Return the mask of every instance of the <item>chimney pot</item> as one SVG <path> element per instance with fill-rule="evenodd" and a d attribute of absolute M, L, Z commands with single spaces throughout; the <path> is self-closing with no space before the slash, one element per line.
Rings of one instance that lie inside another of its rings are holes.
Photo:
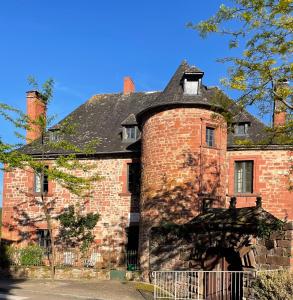
<path fill-rule="evenodd" d="M 275 96 L 274 103 L 273 122 L 273 127 L 284 126 L 286 123 L 286 108 L 284 104 L 280 100 L 277 96 Z M 277 90 L 279 86 L 284 86 L 289 85 L 289 82 L 286 80 L 279 80 L 276 84 L 274 89 Z"/>
<path fill-rule="evenodd" d="M 41 134 L 41 128 L 36 124 L 34 124 L 34 121 L 37 121 L 40 117 L 41 115 L 45 116 L 46 114 L 46 109 L 45 105 L 41 100 L 40 96 L 41 98 L 40 92 L 32 90 L 34 91 L 30 91 L 26 92 L 27 110 L 27 115 L 30 121 L 32 121 L 28 123 L 29 127 L 26 132 L 26 142 L 29 143 L 39 138 Z"/>
<path fill-rule="evenodd" d="M 135 92 L 135 85 L 131 77 L 127 76 L 128 77 L 124 77 L 124 86 L 123 93 L 124 95 L 128 95 L 134 92 Z"/>

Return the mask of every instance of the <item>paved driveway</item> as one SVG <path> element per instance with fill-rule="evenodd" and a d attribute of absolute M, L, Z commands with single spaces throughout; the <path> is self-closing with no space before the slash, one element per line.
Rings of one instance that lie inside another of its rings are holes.
<path fill-rule="evenodd" d="M 143 300 L 144 298 L 139 292 L 135 290 L 134 284 L 115 281 L 58 281 L 52 282 L 49 280 L 29 280 L 19 281 L 6 280 L 0 279 L 0 299 L 13 300 L 76 300 L 123 300 Z"/>

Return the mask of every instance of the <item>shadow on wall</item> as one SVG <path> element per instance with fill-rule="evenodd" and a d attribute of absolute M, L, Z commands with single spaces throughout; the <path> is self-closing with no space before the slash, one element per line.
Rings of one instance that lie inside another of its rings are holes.
<path fill-rule="evenodd" d="M 253 238 L 251 234 L 230 231 L 220 230 L 207 231 L 203 229 L 201 230 L 193 230 L 187 227 L 183 229 L 175 226 L 170 226 L 153 228 L 151 235 L 150 250 L 150 267 L 152 271 L 165 269 L 182 270 L 215 270 L 218 266 L 221 270 L 242 271 L 242 264 L 241 260 L 243 256 L 247 254 L 251 249 Z M 255 261 L 250 261 L 248 267 L 252 267 Z M 225 259 L 225 265 L 222 264 Z"/>
<path fill-rule="evenodd" d="M 165 174 L 161 174 L 161 188 L 154 190 L 150 188 L 143 190 L 141 206 L 141 237 L 142 241 L 140 246 L 141 252 L 150 252 L 148 241 L 150 237 L 150 231 L 152 227 L 160 226 L 170 223 L 181 224 L 185 224 L 196 216 L 202 211 L 204 200 L 211 207 L 221 207 L 225 206 L 226 197 L 225 196 L 225 186 L 223 183 L 222 167 L 218 157 L 211 158 L 208 154 L 203 155 L 199 153 L 185 152 L 182 155 L 183 161 L 179 167 L 179 172 L 185 181 L 180 183 L 181 178 L 170 178 Z M 171 249 L 161 249 L 163 256 L 158 259 L 163 260 L 174 260 L 178 257 L 178 253 L 171 251 Z M 148 254 L 141 257 L 141 265 L 146 266 L 152 264 L 151 259 Z M 175 249 L 179 247 L 180 241 L 171 239 Z"/>
<path fill-rule="evenodd" d="M 221 181 L 221 168 L 217 159 L 211 159 L 206 155 L 202 155 L 198 153 L 183 152 L 183 162 L 179 170 L 183 179 L 188 179 L 179 184 L 180 178 L 171 178 L 164 174 L 161 175 L 161 188 L 156 190 L 148 188 L 143 191 L 143 201 L 141 209 L 144 214 L 144 221 L 149 223 L 150 227 L 157 223 L 172 222 L 185 223 L 193 217 L 197 215 L 202 209 L 202 198 L 208 198 L 212 200 L 210 204 L 213 207 L 221 207 L 225 205 L 224 187 Z"/>

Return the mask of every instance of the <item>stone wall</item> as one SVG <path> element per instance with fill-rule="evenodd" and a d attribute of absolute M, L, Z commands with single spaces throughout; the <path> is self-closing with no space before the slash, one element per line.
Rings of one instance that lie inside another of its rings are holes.
<path fill-rule="evenodd" d="M 293 242 L 292 244 L 293 236 L 293 222 L 290 222 L 285 225 L 284 230 L 277 232 L 272 233 L 269 238 L 265 239 L 257 239 L 254 249 L 255 259 L 259 270 L 268 269 L 273 269 L 286 268 L 291 267 L 293 270 Z"/>
<path fill-rule="evenodd" d="M 114 256 L 116 250 L 120 253 L 124 248 L 126 241 L 126 234 L 125 229 L 129 224 L 129 217 L 131 212 L 138 212 L 139 206 L 139 199 L 135 196 L 131 195 L 127 190 L 127 164 L 132 162 L 132 159 L 116 158 L 88 160 L 87 164 L 94 165 L 94 169 L 90 172 L 98 172 L 102 178 L 93 185 L 92 183 L 91 196 L 86 198 L 81 198 L 72 194 L 67 190 L 54 182 L 49 182 L 48 203 L 54 207 L 52 215 L 57 216 L 63 211 L 63 209 L 71 204 L 79 204 L 84 212 L 99 212 L 100 218 L 94 230 L 96 245 L 100 246 L 101 251 L 111 252 Z M 18 169 L 11 172 L 5 172 L 4 177 L 3 204 L 3 215 L 2 238 L 8 240 L 14 241 L 21 245 L 25 244 L 35 238 L 35 232 L 37 228 L 44 229 L 47 227 L 42 210 L 41 206 L 37 203 L 39 199 L 38 194 L 33 193 L 34 187 L 34 175 L 31 170 L 22 170 Z M 55 236 L 58 232 L 58 223 L 54 222 L 54 230 Z M 48 162 L 49 166 L 53 162 Z"/>

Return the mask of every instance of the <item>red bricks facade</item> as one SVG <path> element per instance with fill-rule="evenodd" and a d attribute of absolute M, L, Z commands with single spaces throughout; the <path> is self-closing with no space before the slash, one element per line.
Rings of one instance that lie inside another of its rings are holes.
<path fill-rule="evenodd" d="M 235 195 L 234 188 L 234 161 L 250 160 L 254 161 L 253 194 L 238 195 L 237 207 L 254 206 L 257 194 L 262 196 L 264 209 L 281 219 L 293 220 L 292 193 L 288 190 L 290 178 L 288 171 L 292 162 L 292 151 L 284 150 L 227 150 L 227 126 L 222 116 L 206 109 L 191 107 L 182 107 L 162 110 L 144 119 L 142 129 L 142 184 L 140 200 L 127 191 L 127 165 L 134 159 L 114 157 L 88 160 L 87 163 L 95 165 L 95 169 L 103 178 L 92 187 L 93 196 L 82 200 L 72 195 L 66 190 L 53 182 L 49 183 L 48 199 L 54 201 L 54 213 L 59 214 L 67 205 L 79 203 L 83 206 L 85 212 L 99 212 L 100 218 L 94 231 L 96 242 L 104 252 L 116 252 L 117 264 L 127 242 L 125 229 L 129 226 L 129 217 L 131 212 L 138 212 L 139 202 L 141 207 L 140 218 L 140 249 L 142 270 L 148 270 L 148 240 L 150 228 L 164 222 L 174 222 L 180 224 L 188 221 L 200 213 L 201 205 L 199 195 L 208 195 L 214 199 L 213 206 L 227 207 L 227 196 Z M 40 206 L 36 205 L 37 195 L 33 194 L 34 174 L 28 170 L 15 170 L 4 174 L 3 205 L 3 217 L 2 238 L 19 242 L 34 234 L 36 228 L 46 228 Z M 209 148 L 206 142 L 206 127 L 214 129 L 214 145 Z M 58 230 L 58 225 L 56 221 L 55 234 Z"/>

